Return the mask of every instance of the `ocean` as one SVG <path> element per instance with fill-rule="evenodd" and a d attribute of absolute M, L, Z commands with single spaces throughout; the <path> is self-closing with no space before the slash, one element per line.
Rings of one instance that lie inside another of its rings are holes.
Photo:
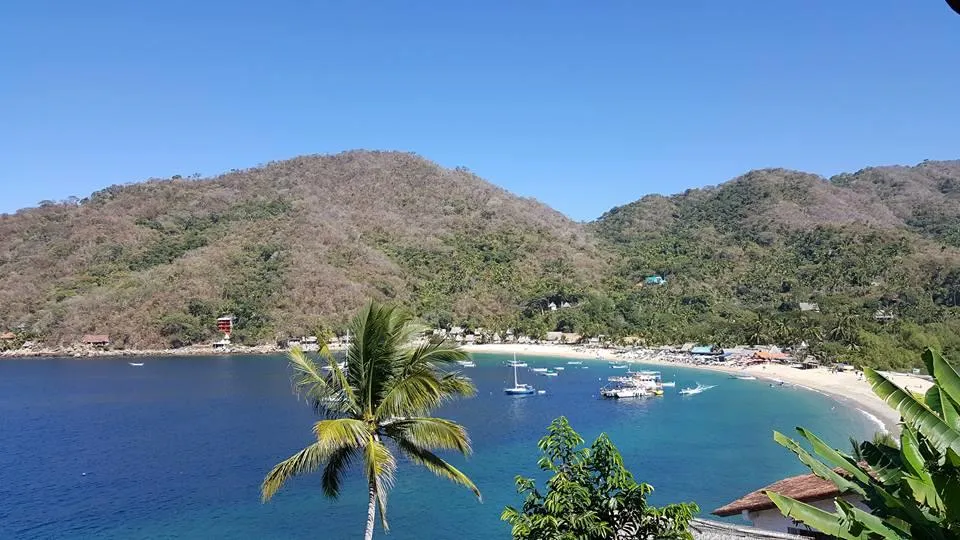
<path fill-rule="evenodd" d="M 193 539 L 341 539 L 361 537 L 365 521 L 366 492 L 358 470 L 345 484 L 340 500 L 324 499 L 317 474 L 288 484 L 269 504 L 259 502 L 259 484 L 271 466 L 310 443 L 313 412 L 291 394 L 288 366 L 283 356 L 138 358 L 144 367 L 129 367 L 127 358 L 0 360 L 0 538 Z M 695 500 L 707 515 L 711 510 L 782 477 L 807 471 L 792 454 L 772 441 L 773 429 L 792 434 L 795 426 L 808 427 L 839 448 L 848 449 L 848 437 L 870 438 L 878 427 L 863 413 L 815 392 L 793 387 L 773 388 L 762 381 L 734 380 L 723 374 L 676 367 L 653 367 L 678 384 L 662 397 L 627 401 L 598 400 L 598 389 L 608 377 L 622 372 L 603 363 L 587 361 L 581 366 L 567 365 L 567 359 L 523 357 L 532 367 L 563 366 L 560 377 L 542 377 L 521 368 L 520 379 L 548 392 L 544 396 L 514 397 L 503 395 L 502 387 L 512 385 L 512 370 L 504 366 L 506 356 L 474 355 L 478 367 L 464 369 L 479 389 L 476 397 L 447 405 L 437 413 L 467 426 L 475 448 L 471 457 L 448 456 L 484 493 L 481 504 L 470 493 L 402 460 L 388 504 L 391 540 L 509 538 L 509 526 L 498 519 L 504 506 L 522 504 L 513 484 L 516 475 L 538 476 L 536 443 L 552 419 L 564 414 L 589 443 L 602 431 L 609 434 L 637 479 L 656 487 L 651 499 L 654 504 Z M 697 396 L 679 396 L 678 389 L 699 383 L 717 386 Z"/>

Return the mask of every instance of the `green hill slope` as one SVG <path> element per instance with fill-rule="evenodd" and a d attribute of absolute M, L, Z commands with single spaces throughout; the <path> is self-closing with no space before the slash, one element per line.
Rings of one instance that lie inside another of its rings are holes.
<path fill-rule="evenodd" d="M 957 349 L 960 252 L 954 247 L 960 226 L 960 205 L 953 188 L 960 179 L 960 162 L 927 162 L 916 167 L 886 167 L 869 169 L 828 179 L 786 170 L 757 170 L 718 187 L 692 191 L 671 197 L 651 196 L 608 212 L 591 226 L 608 249 L 620 255 L 610 292 L 629 328 L 654 342 L 669 340 L 711 341 L 726 344 L 776 342 L 795 345 L 805 341 L 829 356 L 845 356 L 875 365 L 902 366 L 912 362 L 910 351 L 927 342 Z M 637 288 L 636 283 L 651 273 L 666 277 L 666 286 Z"/>
<path fill-rule="evenodd" d="M 0 217 L 0 330 L 18 328 L 51 344 L 72 343 L 85 333 L 108 333 L 117 345 L 129 347 L 175 346 L 213 339 L 213 318 L 227 312 L 238 316 L 237 339 L 253 344 L 313 331 L 318 324 L 336 327 L 368 297 L 401 301 L 433 324 L 515 328 L 535 336 L 552 330 L 640 338 L 649 344 L 701 341 L 726 345 L 775 342 L 788 345 L 808 344 L 813 352 L 884 366 L 908 365 L 921 345 L 931 343 L 960 353 L 960 162 L 926 162 L 914 167 L 878 167 L 830 178 L 779 169 L 753 171 L 721 185 L 672 196 L 653 195 L 611 210 L 592 224 L 578 224 L 536 201 L 515 196 L 463 170 L 449 170 L 409 153 L 356 151 L 330 156 L 301 157 L 207 179 L 156 180 L 105 189 L 80 202 L 55 203 Z M 665 285 L 643 285 L 654 274 L 666 278 Z M 551 312 L 549 303 L 573 305 Z"/>

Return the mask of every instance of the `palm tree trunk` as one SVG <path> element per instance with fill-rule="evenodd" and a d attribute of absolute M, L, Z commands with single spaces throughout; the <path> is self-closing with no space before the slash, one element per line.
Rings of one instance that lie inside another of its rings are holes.
<path fill-rule="evenodd" d="M 366 540 L 372 540 L 373 536 L 375 520 L 377 494 L 375 481 L 371 478 L 369 485 L 369 493 L 368 514 L 364 539 Z"/>

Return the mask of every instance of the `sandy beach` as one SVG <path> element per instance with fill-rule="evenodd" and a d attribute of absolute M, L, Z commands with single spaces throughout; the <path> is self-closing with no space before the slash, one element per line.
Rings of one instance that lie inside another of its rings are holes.
<path fill-rule="evenodd" d="M 899 415 L 872 392 L 868 383 L 854 372 L 834 372 L 824 368 L 802 370 L 785 365 L 773 363 L 744 367 L 709 366 L 683 362 L 645 359 L 641 363 L 674 366 L 739 374 L 748 374 L 762 379 L 783 381 L 787 383 L 821 393 L 847 406 L 861 410 L 877 423 L 877 429 L 898 433 Z M 621 350 L 564 345 L 517 344 L 464 345 L 464 349 L 474 353 L 488 353 L 548 356 L 596 361 L 606 361 L 619 359 Z M 933 383 L 923 378 L 905 374 L 883 372 L 887 377 L 900 387 L 915 392 L 925 392 Z"/>

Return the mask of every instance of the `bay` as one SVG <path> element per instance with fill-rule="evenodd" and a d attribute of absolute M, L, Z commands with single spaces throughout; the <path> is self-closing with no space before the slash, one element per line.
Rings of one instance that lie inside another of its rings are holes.
<path fill-rule="evenodd" d="M 341 539 L 361 537 L 367 501 L 360 475 L 351 475 L 338 501 L 326 500 L 319 491 L 319 474 L 295 480 L 266 505 L 259 502 L 259 485 L 265 473 L 277 462 L 309 444 L 314 416 L 308 405 L 291 395 L 288 366 L 283 356 L 138 358 L 144 367 L 128 366 L 129 358 L 3 360 L 0 364 L 0 538 L 196 539 L 223 538 Z M 463 539 L 509 538 L 509 527 L 498 519 L 505 504 L 521 504 L 513 486 L 516 474 L 536 476 L 537 442 L 552 419 L 564 414 L 589 442 L 603 431 L 609 434 L 637 479 L 654 485 L 653 503 L 696 501 L 705 513 L 783 476 L 807 472 L 794 456 L 771 440 L 774 428 L 789 434 L 798 424 L 812 429 L 834 445 L 846 450 L 848 436 L 871 438 L 876 428 L 863 414 L 815 392 L 797 388 L 772 388 L 763 382 L 730 379 L 727 375 L 677 367 L 654 367 L 678 385 L 663 397 L 632 401 L 598 400 L 597 391 L 607 377 L 621 373 L 602 362 L 584 361 L 582 367 L 546 357 L 523 357 L 533 367 L 564 366 L 560 377 L 543 377 L 522 369 L 520 379 L 548 392 L 543 396 L 513 397 L 501 393 L 513 380 L 504 356 L 474 355 L 478 367 L 464 369 L 478 387 L 477 397 L 449 404 L 436 414 L 464 423 L 473 439 L 474 454 L 468 458 L 446 456 L 473 479 L 485 496 L 481 504 L 468 492 L 401 460 L 387 513 L 393 539 L 452 538 Z M 701 395 L 678 396 L 677 389 L 697 383 L 717 385 Z"/>

